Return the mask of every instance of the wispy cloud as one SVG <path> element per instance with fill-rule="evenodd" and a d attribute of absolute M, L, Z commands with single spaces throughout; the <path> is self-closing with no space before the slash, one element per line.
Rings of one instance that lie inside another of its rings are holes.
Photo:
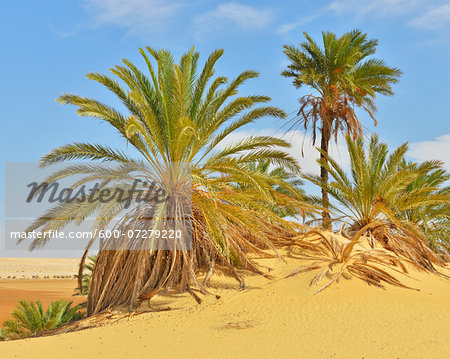
<path fill-rule="evenodd" d="M 98 25 L 107 24 L 111 24 L 127 28 L 132 32 L 136 32 L 145 29 L 154 28 L 162 24 L 177 13 L 180 8 L 179 4 L 172 2 L 168 2 L 161 0 L 85 0 L 85 9 L 91 16 Z"/>
<path fill-rule="evenodd" d="M 63 38 L 68 38 L 74 36 L 78 33 L 80 27 L 78 25 L 75 29 L 71 30 L 64 30 L 56 26 L 51 23 L 49 23 L 49 29 L 56 35 Z"/>
<path fill-rule="evenodd" d="M 387 16 L 400 15 L 408 12 L 415 8 L 419 0 L 367 0 L 363 1 L 359 0 L 335 0 L 315 10 L 313 14 L 301 17 L 298 21 L 284 24 L 279 27 L 277 32 L 280 34 L 286 33 L 296 29 L 324 15 L 334 15 L 338 16 L 352 14 L 355 19 L 360 20 L 367 16 L 373 16 L 377 17 L 382 16 Z"/>
<path fill-rule="evenodd" d="M 450 24 L 450 5 L 448 1 L 438 0 L 371 0 L 367 1 L 347 0 L 336 0 L 329 5 L 329 9 L 339 15 L 343 13 L 352 13 L 361 18 L 366 16 L 385 17 L 395 17 L 404 16 L 409 19 L 408 24 L 415 27 L 423 28 L 433 30 L 441 29 Z"/>
<path fill-rule="evenodd" d="M 197 37 L 218 31 L 234 28 L 247 31 L 265 29 L 273 20 L 272 11 L 241 4 L 237 2 L 226 2 L 218 4 L 213 10 L 208 11 L 202 10 L 197 3 L 168 2 L 163 0 L 84 0 L 84 9 L 93 20 L 95 26 L 110 24 L 123 27 L 133 34 L 138 34 L 146 30 L 152 30 L 164 31 L 169 29 L 170 24 L 179 17 L 183 16 L 182 22 L 186 33 L 193 33 Z"/>
<path fill-rule="evenodd" d="M 441 136 L 440 136 L 431 141 L 422 141 L 411 143 L 410 146 L 409 155 L 413 158 L 419 161 L 434 160 L 442 160 L 445 164 L 445 168 L 450 172 L 450 134 L 446 134 Z"/>
<path fill-rule="evenodd" d="M 424 14 L 411 20 L 409 24 L 413 26 L 418 27 L 435 30 L 438 30 L 450 25 L 450 4 L 446 4 L 433 8 L 429 10 Z"/>
<path fill-rule="evenodd" d="M 264 10 L 234 2 L 232 2 L 219 4 L 214 10 L 209 11 L 197 16 L 194 21 L 195 23 L 195 31 L 197 35 L 200 35 L 223 29 L 228 26 L 237 26 L 248 31 L 255 30 L 260 30 L 266 28 L 271 22 L 273 18 L 273 13 L 269 10 Z"/>
<path fill-rule="evenodd" d="M 329 11 L 328 7 L 320 9 L 316 12 L 316 13 L 310 16 L 304 17 L 303 17 L 297 21 L 289 23 L 284 24 L 278 27 L 277 32 L 280 34 L 284 34 L 294 30 L 313 21 L 321 16 L 325 14 Z"/>
<path fill-rule="evenodd" d="M 330 3 L 329 7 L 330 11 L 334 12 L 337 14 L 352 13 L 359 17 L 369 16 L 392 16 L 405 14 L 414 11 L 418 5 L 425 2 L 418 0 L 368 0 L 364 1 L 354 0 L 337 0 Z"/>
<path fill-rule="evenodd" d="M 281 25 L 278 29 L 278 33 L 283 34 L 291 31 L 324 15 L 346 16 L 350 14 L 358 21 L 368 18 L 382 19 L 391 18 L 401 18 L 404 23 L 414 27 L 432 30 L 438 30 L 450 25 L 450 5 L 443 0 L 367 0 L 363 1 L 359 0 L 334 0 L 320 8 L 316 9 L 314 13 L 308 16 L 304 16 L 297 21 L 292 22 Z"/>

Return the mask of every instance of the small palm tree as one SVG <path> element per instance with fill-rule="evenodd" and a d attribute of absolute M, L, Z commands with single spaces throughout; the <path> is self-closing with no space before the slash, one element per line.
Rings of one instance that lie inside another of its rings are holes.
<path fill-rule="evenodd" d="M 439 161 L 428 161 L 421 164 L 404 164 L 404 158 L 408 148 L 405 143 L 390 154 L 386 144 L 380 143 L 377 135 L 373 135 L 366 151 L 363 139 L 359 137 L 355 143 L 350 136 L 346 136 L 347 147 L 350 156 L 351 176 L 347 175 L 342 167 L 328 155 L 324 153 L 325 159 L 318 162 L 330 173 L 333 181 L 325 185 L 319 176 L 306 176 L 309 180 L 318 185 L 334 198 L 336 204 L 332 209 L 342 215 L 341 220 L 348 224 L 350 232 L 357 232 L 364 228 L 364 232 L 371 240 L 372 247 L 375 240 L 382 244 L 386 249 L 390 250 L 423 269 L 434 271 L 433 264 L 442 264 L 442 260 L 429 247 L 427 238 L 417 219 L 404 215 L 408 213 L 420 213 L 430 207 L 437 208 L 448 207 L 450 200 L 448 193 L 440 193 L 436 182 L 418 186 L 418 183 L 442 166 Z M 427 217 L 427 222 L 433 221 L 431 217 Z"/>
<path fill-rule="evenodd" d="M 362 134 L 362 125 L 355 112 L 355 108 L 360 108 L 366 111 L 377 124 L 374 115 L 376 111 L 375 99 L 377 94 L 392 95 L 392 84 L 396 83 L 401 75 L 401 71 L 396 68 L 389 67 L 381 60 L 369 57 L 375 53 L 378 41 L 373 39 L 367 39 L 367 35 L 357 30 L 345 33 L 340 37 L 329 31 L 322 33 L 323 49 L 305 32 L 306 41 L 301 43 L 299 47 L 284 45 L 284 52 L 291 62 L 286 70 L 282 72 L 283 76 L 292 77 L 294 86 L 300 88 L 306 85 L 314 91 L 300 98 L 300 108 L 294 126 L 303 124 L 305 131 L 312 129 L 313 143 L 315 143 L 317 131 L 320 125 L 321 149 L 321 160 L 325 162 L 328 152 L 329 142 L 332 136 L 337 140 L 340 131 L 350 134 L 354 139 Z M 331 228 L 329 212 L 323 211 L 323 224 L 326 229 Z M 328 179 L 328 174 L 325 167 L 321 166 L 321 179 L 326 187 Z M 322 198 L 323 206 L 327 208 L 329 203 L 328 193 L 322 189 Z"/>
<path fill-rule="evenodd" d="M 72 302 L 60 299 L 49 304 L 47 311 L 44 312 L 43 306 L 39 300 L 35 302 L 28 302 L 22 299 L 19 304 L 11 313 L 14 319 L 6 320 L 3 325 L 2 335 L 4 339 L 17 339 L 27 337 L 45 330 L 49 330 L 54 329 L 64 324 L 81 319 L 84 315 L 80 310 L 80 306 L 71 307 Z"/>
<path fill-rule="evenodd" d="M 401 214 L 401 218 L 416 224 L 423 231 L 427 238 L 431 247 L 434 251 L 443 253 L 448 256 L 450 253 L 450 204 L 448 201 L 443 203 L 430 203 L 426 205 L 409 209 Z M 409 192 L 415 192 L 424 191 L 440 197 L 450 198 L 450 187 L 445 185 L 450 178 L 450 174 L 443 169 L 438 169 L 422 175 L 409 184 L 406 190 Z M 417 167 L 417 165 L 404 162 L 401 167 L 403 168 L 408 166 Z"/>
<path fill-rule="evenodd" d="M 110 69 L 114 77 L 91 72 L 87 77 L 103 85 L 115 94 L 125 106 L 126 114 L 96 100 L 72 94 L 64 94 L 59 99 L 60 103 L 76 105 L 80 115 L 97 118 L 114 127 L 118 133 L 137 154 L 135 159 L 121 151 L 100 144 L 76 143 L 56 148 L 42 158 L 42 166 L 73 160 L 92 160 L 98 162 L 87 165 L 74 165 L 55 173 L 46 182 L 81 174 L 85 177 L 74 185 L 100 179 L 102 189 L 130 188 L 137 178 L 170 190 L 180 183 L 191 191 L 190 197 L 191 207 L 148 202 L 144 201 L 134 208 L 125 208 L 123 202 L 103 204 L 98 201 L 91 203 L 65 203 L 52 209 L 34 222 L 27 230 L 40 229 L 46 231 L 62 228 L 70 222 L 81 223 L 89 214 L 98 213 L 95 228 L 103 229 L 115 219 L 117 230 L 125 234 L 136 229 L 154 230 L 163 222 L 145 220 L 158 214 L 158 218 L 174 217 L 172 210 L 177 209 L 176 218 L 189 218 L 192 239 L 190 248 L 182 242 L 173 250 L 155 250 L 153 246 L 145 250 L 105 250 L 116 244 L 114 237 L 106 240 L 105 247 L 98 254 L 90 282 L 87 303 L 88 316 L 110 307 L 126 305 L 131 309 L 139 298 L 147 297 L 169 287 L 190 293 L 198 300 L 191 286 L 206 294 L 206 289 L 196 276 L 202 267 L 210 273 L 216 268 L 236 278 L 243 288 L 244 282 L 237 268 L 264 274 L 249 258 L 248 253 L 268 254 L 262 249 L 273 248 L 274 243 L 292 236 L 296 225 L 280 218 L 265 205 L 290 206 L 299 214 L 309 205 L 300 202 L 301 195 L 296 188 L 280 178 L 271 178 L 247 166 L 250 161 L 265 161 L 276 166 L 282 166 L 297 175 L 300 171 L 295 160 L 282 149 L 290 146 L 286 141 L 268 136 L 252 136 L 218 150 L 219 144 L 236 130 L 263 117 L 285 118 L 285 113 L 276 107 L 264 105 L 271 98 L 261 95 L 237 97 L 239 86 L 258 75 L 255 71 L 245 71 L 230 81 L 221 75 L 214 78 L 214 66 L 224 50 L 214 51 L 207 60 L 201 72 L 197 73 L 199 54 L 193 50 L 183 55 L 177 65 L 167 50 L 157 51 L 147 46 L 147 51 L 140 50 L 147 67 L 146 74 L 127 59 L 122 60 L 124 64 Z M 273 189 L 274 184 L 289 191 L 296 197 L 288 197 Z M 32 247 L 44 245 L 48 237 L 33 242 Z M 115 168 L 104 168 L 98 161 L 116 164 Z M 134 235 L 128 241 L 151 242 Z M 244 190 L 235 188 L 238 183 L 243 185 Z"/>

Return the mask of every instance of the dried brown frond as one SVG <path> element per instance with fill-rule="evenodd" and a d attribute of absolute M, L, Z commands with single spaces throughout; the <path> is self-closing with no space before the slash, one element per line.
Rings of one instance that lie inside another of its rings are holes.
<path fill-rule="evenodd" d="M 387 284 L 404 288 L 413 289 L 403 284 L 391 274 L 386 271 L 386 267 L 400 272 L 407 273 L 407 269 L 398 257 L 391 253 L 380 249 L 372 249 L 368 250 L 362 249 L 356 247 L 360 239 L 362 232 L 358 232 L 351 241 L 344 243 L 342 237 L 339 241 L 333 233 L 327 236 L 320 232 L 313 230 L 305 234 L 291 249 L 291 254 L 306 260 L 314 261 L 311 264 L 302 266 L 298 268 L 286 276 L 286 278 L 303 273 L 313 271 L 318 271 L 311 280 L 310 285 L 318 285 L 327 277 L 326 283 L 319 288 L 315 293 L 319 293 L 333 284 L 338 282 L 341 277 L 349 279 L 353 276 L 371 285 L 382 288 Z"/>
<path fill-rule="evenodd" d="M 436 269 L 434 265 L 444 265 L 445 263 L 441 256 L 431 250 L 428 244 L 425 236 L 421 232 L 419 228 L 413 231 L 400 225 L 400 228 L 385 223 L 384 225 L 380 226 L 368 233 L 386 249 L 405 259 L 411 264 L 418 269 L 432 272 L 436 272 Z"/>

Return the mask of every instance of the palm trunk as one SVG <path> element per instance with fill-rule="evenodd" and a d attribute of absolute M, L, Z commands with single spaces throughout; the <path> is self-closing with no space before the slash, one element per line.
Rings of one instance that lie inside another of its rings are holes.
<path fill-rule="evenodd" d="M 327 161 L 327 160 L 324 154 L 328 154 L 328 148 L 331 134 L 328 122 L 327 121 L 323 121 L 321 133 L 321 149 L 323 153 L 320 154 L 320 159 L 323 161 Z M 324 210 L 322 213 L 322 224 L 323 228 L 327 230 L 332 230 L 331 219 L 329 212 Z M 329 200 L 327 191 L 323 187 L 321 190 L 322 200 L 322 204 L 324 208 L 329 209 Z M 328 172 L 322 165 L 320 168 L 320 174 L 322 185 L 328 185 Z"/>

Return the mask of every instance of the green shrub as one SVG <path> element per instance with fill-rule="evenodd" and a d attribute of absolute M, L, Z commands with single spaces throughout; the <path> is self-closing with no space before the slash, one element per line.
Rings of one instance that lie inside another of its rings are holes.
<path fill-rule="evenodd" d="M 81 319 L 84 314 L 80 311 L 81 306 L 70 307 L 73 302 L 62 299 L 53 302 L 49 304 L 47 311 L 44 312 L 42 304 L 39 300 L 35 302 L 29 302 L 25 300 L 21 300 L 15 309 L 11 313 L 13 319 L 6 320 L 3 324 L 3 328 L 0 332 L 0 340 L 7 340 L 24 338 L 41 332 L 45 330 L 55 329 L 61 325 Z"/>

